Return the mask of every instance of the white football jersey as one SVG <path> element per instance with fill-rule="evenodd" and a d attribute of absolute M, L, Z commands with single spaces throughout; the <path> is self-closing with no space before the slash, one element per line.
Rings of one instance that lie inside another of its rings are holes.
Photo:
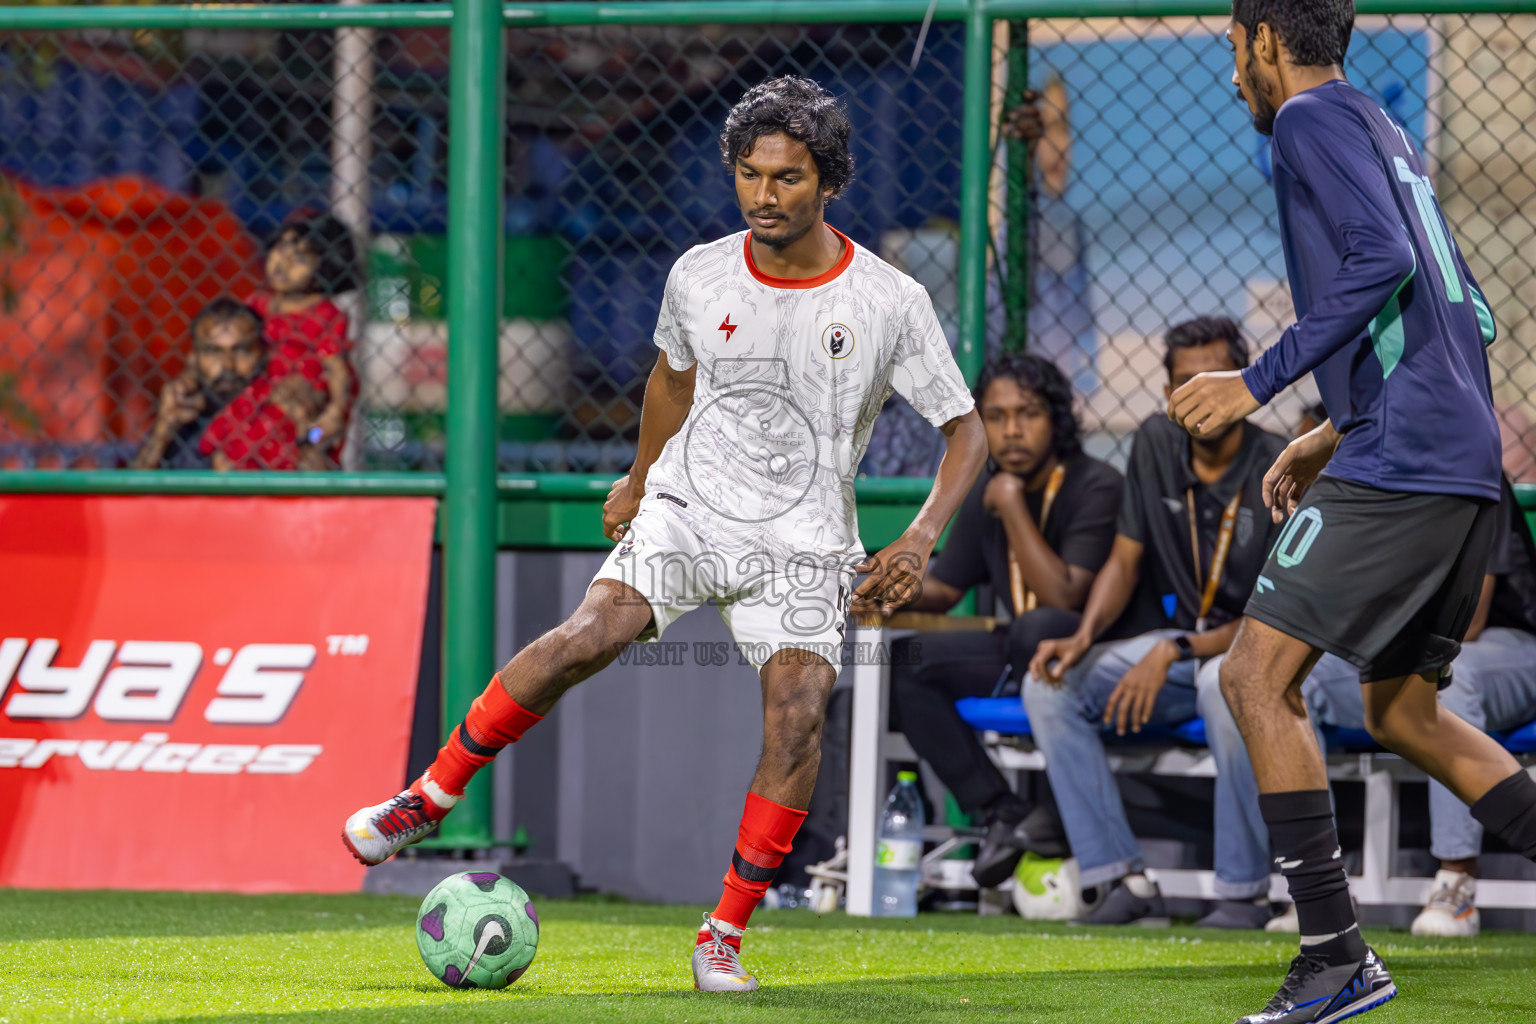
<path fill-rule="evenodd" d="M 922 285 L 840 234 L 845 252 L 833 269 L 813 279 L 779 279 L 764 274 L 752 262 L 748 231 L 688 250 L 671 268 L 654 338 L 672 367 L 681 371 L 698 363 L 691 410 L 647 475 L 646 494 L 668 496 L 698 534 L 726 554 L 766 553 L 777 563 L 801 554 L 824 566 L 863 558 L 857 527 L 854 480 L 877 414 L 894 389 L 935 427 L 967 412 L 974 404 Z"/>

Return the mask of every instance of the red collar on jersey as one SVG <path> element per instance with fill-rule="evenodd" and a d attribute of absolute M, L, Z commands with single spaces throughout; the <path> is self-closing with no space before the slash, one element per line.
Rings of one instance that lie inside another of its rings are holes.
<path fill-rule="evenodd" d="M 805 289 L 814 288 L 830 282 L 844 272 L 851 263 L 854 256 L 854 243 L 834 227 L 826 225 L 843 243 L 843 253 L 835 265 L 820 275 L 808 278 L 782 278 L 769 275 L 759 270 L 753 259 L 751 247 L 751 232 L 747 232 L 744 242 L 745 261 L 749 271 L 756 280 L 771 287 L 789 289 Z"/>

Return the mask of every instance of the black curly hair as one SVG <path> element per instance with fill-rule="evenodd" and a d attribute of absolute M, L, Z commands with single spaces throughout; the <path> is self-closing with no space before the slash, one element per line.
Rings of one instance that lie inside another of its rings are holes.
<path fill-rule="evenodd" d="M 1041 356 L 1029 353 L 1002 353 L 985 363 L 972 394 L 979 407 L 988 388 L 998 379 L 1009 379 L 1022 389 L 1038 396 L 1047 405 L 1052 427 L 1052 449 L 1057 458 L 1067 458 L 1081 451 L 1081 429 L 1073 408 L 1073 394 L 1067 378 L 1055 364 Z"/>
<path fill-rule="evenodd" d="M 816 165 L 820 187 L 829 199 L 841 196 L 853 179 L 854 159 L 849 149 L 851 126 L 841 103 L 818 83 L 806 77 L 788 75 L 766 80 L 753 87 L 731 108 L 719 137 L 722 160 L 727 170 L 734 172 L 738 157 L 751 152 L 758 139 L 777 131 L 807 146 Z"/>
<path fill-rule="evenodd" d="M 302 248 L 319 257 L 320 263 L 314 278 L 314 288 L 325 295 L 332 296 L 358 288 L 360 283 L 355 244 L 351 230 L 331 213 L 301 209 L 293 212 L 285 219 L 272 238 L 273 245 L 290 236 Z"/>
<path fill-rule="evenodd" d="M 1350 41 L 1355 19 L 1354 0 L 1233 0 L 1232 19 L 1242 26 L 1251 46 L 1260 24 L 1269 23 L 1297 66 L 1343 66 Z"/>

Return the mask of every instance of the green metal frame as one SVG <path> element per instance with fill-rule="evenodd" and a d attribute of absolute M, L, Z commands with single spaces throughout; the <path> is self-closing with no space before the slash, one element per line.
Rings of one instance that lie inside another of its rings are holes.
<path fill-rule="evenodd" d="M 322 29 L 349 26 L 388 28 L 450 26 L 457 4 L 441 3 L 358 5 L 300 4 L 203 4 L 136 6 L 97 6 L 83 3 L 52 6 L 0 6 L 0 30 L 245 28 Z M 507 3 L 499 8 L 506 27 L 674 24 L 741 24 L 895 22 L 922 20 L 930 0 L 631 0 L 622 3 L 573 1 L 560 2 Z M 936 20 L 964 20 L 979 10 L 992 19 L 1126 17 L 1228 16 L 1231 8 L 1224 0 L 938 0 L 934 13 Z M 1356 0 L 1357 14 L 1531 14 L 1531 0 Z"/>
<path fill-rule="evenodd" d="M 446 423 L 446 504 L 443 514 L 443 655 L 442 720 L 446 732 L 461 720 L 495 671 L 495 561 L 497 505 L 498 343 L 502 275 L 500 265 L 503 213 L 505 50 L 501 13 L 497 0 L 454 0 L 451 34 L 448 268 L 454 284 L 448 295 L 448 378 L 452 392 Z M 446 819 L 439 836 L 443 844 L 482 848 L 492 841 L 491 781 L 484 775 L 470 782 L 460 813 Z"/>
<path fill-rule="evenodd" d="M 576 475 L 497 475 L 495 461 L 504 86 L 505 28 L 596 25 L 898 22 L 921 20 L 930 0 L 650 0 L 503 4 L 496 0 L 455 0 L 450 4 L 259 4 L 159 6 L 0 6 L 0 31 L 95 29 L 296 29 L 449 27 L 451 31 L 449 247 L 454 286 L 449 295 L 449 378 L 452 397 L 447 416 L 447 473 L 227 474 L 189 472 L 49 471 L 0 472 L 0 493 L 339 496 L 421 495 L 442 498 L 438 532 L 444 548 L 444 718 L 451 730 L 494 670 L 494 549 L 498 546 L 603 547 L 599 515 L 611 479 Z M 988 185 L 992 166 L 990 107 L 993 20 L 1062 17 L 1227 16 L 1229 0 L 937 0 L 934 17 L 966 23 L 962 151 L 959 362 L 968 379 L 976 379 L 985 350 Z M 868 544 L 883 545 L 902 531 L 929 490 L 927 479 L 861 480 L 857 486 L 861 532 Z M 1536 0 L 1356 0 L 1359 14 L 1530 13 Z M 489 789 L 473 786 L 465 807 L 447 821 L 440 845 L 474 848 L 491 845 Z M 1027 269 L 1018 273 L 1009 303 L 1015 319 L 1027 313 Z M 1021 54 L 1011 55 L 1010 94 L 1027 69 Z M 1519 487 L 1522 506 L 1536 514 L 1536 487 Z M 1010 254 L 1023 251 L 1022 236 L 1010 231 Z M 1026 208 L 1022 197 L 1009 208 L 1016 219 Z"/>

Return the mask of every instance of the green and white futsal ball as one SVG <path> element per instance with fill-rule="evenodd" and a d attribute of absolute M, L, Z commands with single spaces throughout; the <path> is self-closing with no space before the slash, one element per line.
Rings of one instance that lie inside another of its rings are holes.
<path fill-rule="evenodd" d="M 494 872 L 466 872 L 448 876 L 428 893 L 417 916 L 416 939 L 421 958 L 432 974 L 451 987 L 500 989 L 522 977 L 535 957 L 539 934 L 537 913 L 525 890 L 509 879 Z"/>
<path fill-rule="evenodd" d="M 1092 910 L 1097 903 L 1084 900 L 1076 858 L 1045 858 L 1027 851 L 1015 869 L 1012 896 L 1015 907 L 1022 918 L 1036 920 L 1069 920 L 1080 917 Z"/>

